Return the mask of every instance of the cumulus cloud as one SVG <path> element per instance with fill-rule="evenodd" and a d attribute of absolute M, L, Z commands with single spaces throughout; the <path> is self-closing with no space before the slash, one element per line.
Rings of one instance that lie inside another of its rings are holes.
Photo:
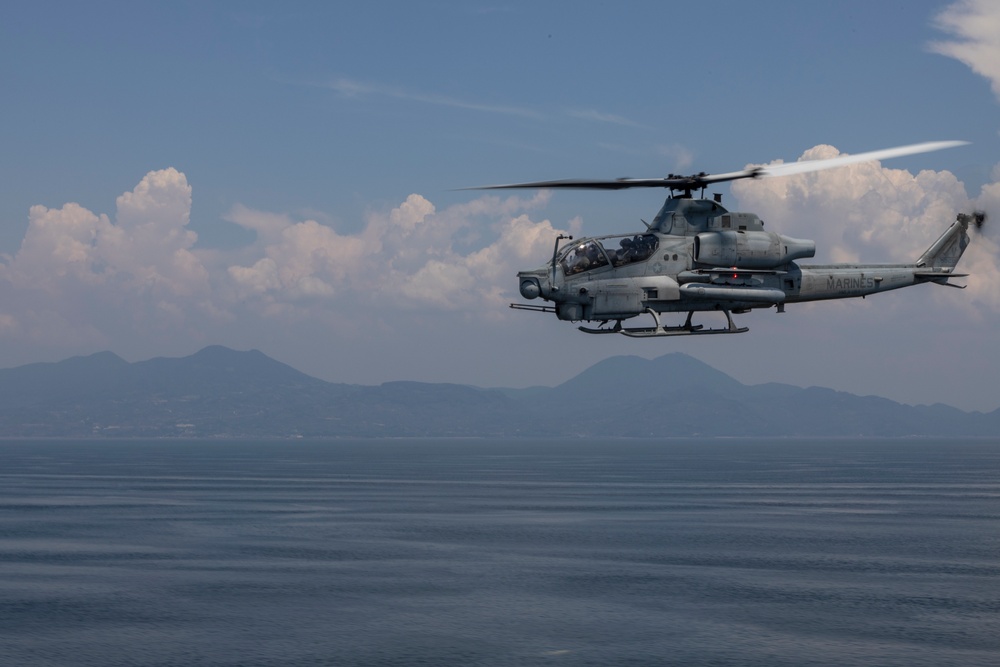
<path fill-rule="evenodd" d="M 144 291 L 161 298 L 190 297 L 207 289 L 207 273 L 192 251 L 198 236 L 187 228 L 191 203 L 191 189 L 183 174 L 173 168 L 148 173 L 133 191 L 121 195 L 117 200 L 118 213 L 116 223 L 112 223 L 107 215 L 97 215 L 72 202 L 57 210 L 35 205 L 29 211 L 29 226 L 20 249 L 12 259 L 0 267 L 0 275 L 14 286 L 60 292 L 78 283 L 89 286 L 116 285 L 135 291 Z"/>
<path fill-rule="evenodd" d="M 1000 184 L 988 185 L 977 198 L 969 198 L 963 185 L 951 172 L 926 170 L 916 174 L 883 166 L 878 162 L 865 162 L 824 171 L 774 178 L 733 182 L 732 190 L 742 209 L 754 211 L 764 219 L 768 228 L 793 236 L 816 239 L 817 245 L 817 262 L 913 262 L 944 230 L 960 211 L 986 210 L 995 224 L 1000 213 Z M 1000 301 L 993 286 L 1000 279 L 996 235 L 988 225 L 983 233 L 975 233 L 972 246 L 963 258 L 958 270 L 974 274 L 968 279 L 970 304 L 985 305 L 1000 313 Z M 836 157 L 841 153 L 833 146 L 819 145 L 802 154 L 800 161 Z"/>
<path fill-rule="evenodd" d="M 167 318 L 177 312 L 181 302 L 205 304 L 208 297 L 208 273 L 193 251 L 198 236 L 188 229 L 192 190 L 183 174 L 173 168 L 148 173 L 134 190 L 118 197 L 116 222 L 112 222 L 106 214 L 98 215 L 74 203 L 68 203 L 57 210 L 35 205 L 30 209 L 28 228 L 19 251 L 0 265 L 0 278 L 13 293 L 44 293 L 49 295 L 52 308 L 58 309 L 63 300 L 88 299 L 134 307 L 127 299 L 139 295 Z"/>
<path fill-rule="evenodd" d="M 232 266 L 227 270 L 234 280 L 254 294 L 281 294 L 292 300 L 304 297 L 333 296 L 337 291 L 336 286 L 343 283 L 348 275 L 359 268 L 358 258 L 363 255 L 363 239 L 341 236 L 331 228 L 311 220 L 285 226 L 274 242 L 264 247 L 265 256 L 251 266 Z"/>
<path fill-rule="evenodd" d="M 92 212 L 73 202 L 58 208 L 31 206 L 27 229 L 17 253 L 0 259 L 0 337 L 7 343 L 21 342 L 33 346 L 85 351 L 108 346 L 116 335 L 148 338 L 151 343 L 200 330 L 204 322 L 226 317 L 213 301 L 210 274 L 194 248 L 198 235 L 188 229 L 192 192 L 184 174 L 172 168 L 148 173 L 133 190 L 118 197 L 116 219 Z"/>
<path fill-rule="evenodd" d="M 994 93 L 1000 100 L 1000 5 L 994 0 L 963 0 L 949 6 L 936 17 L 934 23 L 937 28 L 953 36 L 951 40 L 932 42 L 928 47 L 933 51 L 958 60 L 989 80 Z"/>
<path fill-rule="evenodd" d="M 477 307 L 477 312 L 489 310 L 511 292 L 515 271 L 545 255 L 546 248 L 558 232 L 549 221 L 533 222 L 524 211 L 540 207 L 549 199 L 546 192 L 530 198 L 485 196 L 438 211 L 434 204 L 419 194 L 411 194 L 402 204 L 386 212 L 370 213 L 361 232 L 346 236 L 313 220 L 297 221 L 240 207 L 230 212 L 229 220 L 260 233 L 257 252 L 263 256 L 252 263 L 228 266 L 227 272 L 243 299 L 267 307 L 261 312 L 278 312 L 272 307 L 279 302 L 289 306 L 300 300 L 323 298 L 334 308 L 342 301 L 364 300 L 374 307 L 455 309 Z"/>
<path fill-rule="evenodd" d="M 424 265 L 402 285 L 402 294 L 416 304 L 433 304 L 446 309 L 474 308 L 477 315 L 494 317 L 510 298 L 514 275 L 518 269 L 533 268 L 551 249 L 552 240 L 563 230 L 555 230 L 549 222 L 534 223 L 525 214 L 507 221 L 501 226 L 499 239 L 488 246 L 466 255 L 449 253 Z M 579 220 L 571 225 L 574 231 L 579 227 Z"/>
<path fill-rule="evenodd" d="M 370 322 L 393 318 L 399 309 L 418 308 L 440 313 L 469 309 L 477 314 L 499 310 L 515 289 L 515 271 L 541 262 L 558 230 L 548 221 L 533 222 L 528 213 L 546 205 L 548 193 L 526 197 L 484 196 L 440 210 L 420 194 L 412 194 L 394 208 L 369 213 L 360 232 L 346 233 L 312 219 L 297 220 L 286 214 L 234 206 L 225 218 L 255 233 L 254 242 L 231 251 L 198 249 L 196 233 L 189 229 L 192 190 L 184 174 L 173 168 L 149 172 L 134 189 L 119 196 L 114 218 L 69 202 L 60 208 L 32 207 L 22 245 L 15 255 L 0 257 L 0 340 L 43 341 L 62 348 L 108 347 L 120 338 L 187 338 L 211 341 L 220 327 L 263 318 L 326 323 L 361 316 Z"/>

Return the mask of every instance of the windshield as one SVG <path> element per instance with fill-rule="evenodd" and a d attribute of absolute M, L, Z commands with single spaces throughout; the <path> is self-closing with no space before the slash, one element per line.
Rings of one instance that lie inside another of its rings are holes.
<path fill-rule="evenodd" d="M 609 265 L 610 264 L 617 267 L 648 259 L 658 248 L 658 238 L 653 234 L 646 234 L 581 241 L 565 250 L 560 262 L 565 274 L 570 275 Z"/>
<path fill-rule="evenodd" d="M 661 243 L 655 234 L 636 234 L 632 236 L 610 236 L 606 238 L 585 240 L 570 246 L 563 253 L 562 258 L 559 262 L 567 276 L 605 266 L 622 266 L 649 259 Z"/>
<path fill-rule="evenodd" d="M 566 275 L 571 275 L 608 265 L 609 261 L 602 245 L 597 241 L 592 240 L 575 244 L 564 254 L 561 263 L 563 269 Z"/>

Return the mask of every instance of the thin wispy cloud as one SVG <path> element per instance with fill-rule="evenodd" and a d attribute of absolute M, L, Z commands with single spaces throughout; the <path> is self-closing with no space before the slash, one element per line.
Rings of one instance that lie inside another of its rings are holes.
<path fill-rule="evenodd" d="M 694 153 L 688 148 L 679 144 L 661 145 L 649 145 L 645 144 L 639 147 L 614 143 L 601 142 L 597 145 L 606 150 L 617 153 L 639 157 L 646 157 L 651 154 L 665 159 L 667 163 L 671 165 L 670 169 L 683 170 L 688 169 L 694 163 Z"/>
<path fill-rule="evenodd" d="M 593 109 L 585 110 L 577 110 L 568 110 L 569 115 L 575 118 L 584 120 L 618 125 L 636 128 L 647 129 L 644 125 L 620 115 L 602 112 Z"/>
<path fill-rule="evenodd" d="M 534 110 L 522 107 L 498 105 L 476 102 L 454 97 L 405 89 L 405 88 L 370 82 L 363 82 L 345 78 L 339 78 L 322 85 L 327 88 L 347 97 L 375 96 L 434 105 L 491 113 L 532 118 L 542 118 L 541 114 Z"/>
<path fill-rule="evenodd" d="M 361 81 L 345 77 L 340 77 L 318 85 L 349 98 L 378 97 L 481 112 L 544 120 L 552 117 L 529 107 L 489 104 L 451 96 L 409 89 L 403 87 L 368 81 Z M 633 120 L 623 116 L 591 109 L 571 109 L 564 112 L 567 116 L 590 122 L 609 124 L 633 128 L 648 129 L 647 127 Z"/>
<path fill-rule="evenodd" d="M 659 145 L 655 147 L 658 154 L 673 161 L 676 169 L 689 169 L 694 163 L 694 154 L 692 150 L 680 144 L 671 144 L 667 145 Z"/>

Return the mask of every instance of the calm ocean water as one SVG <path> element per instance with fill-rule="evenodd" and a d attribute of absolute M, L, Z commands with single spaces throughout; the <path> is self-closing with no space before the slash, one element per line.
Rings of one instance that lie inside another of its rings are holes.
<path fill-rule="evenodd" d="M 706 442 L 417 440 L 357 442 L 0 442 L 0 665 L 1000 665 L 1000 441 L 710 441 Z"/>

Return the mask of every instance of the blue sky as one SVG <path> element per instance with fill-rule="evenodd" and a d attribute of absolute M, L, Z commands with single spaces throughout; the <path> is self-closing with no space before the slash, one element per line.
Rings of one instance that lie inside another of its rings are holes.
<path fill-rule="evenodd" d="M 0 12 L 0 192 L 0 365 L 9 366 L 110 349 L 131 360 L 188 354 L 209 343 L 256 349 L 327 380 L 372 384 L 401 378 L 495 386 L 553 385 L 609 355 L 687 352 L 748 383 L 778 381 L 978 409 L 998 408 L 1000 300 L 994 231 L 979 240 L 961 268 L 975 271 L 965 292 L 926 286 L 860 301 L 803 306 L 742 317 L 752 332 L 733 337 L 645 342 L 582 336 L 569 323 L 504 308 L 516 295 L 515 270 L 541 265 L 558 230 L 595 234 L 635 231 L 657 211 L 664 194 L 655 192 L 490 194 L 457 189 L 478 184 L 565 178 L 646 177 L 681 171 L 729 172 L 745 165 L 946 139 L 965 139 L 970 146 L 830 172 L 811 180 L 720 187 L 729 208 L 754 211 L 786 235 L 817 239 L 817 261 L 909 261 L 927 246 L 960 208 L 996 206 L 1000 134 L 1000 10 L 991 2 L 866 2 L 548 3 L 144 3 L 8 2 Z"/>

